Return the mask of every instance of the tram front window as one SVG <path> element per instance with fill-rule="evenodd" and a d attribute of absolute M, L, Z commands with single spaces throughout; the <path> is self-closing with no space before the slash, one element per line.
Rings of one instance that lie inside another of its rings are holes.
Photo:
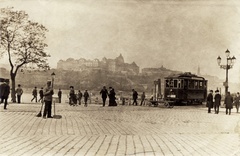
<path fill-rule="evenodd" d="M 178 80 L 174 80 L 174 88 L 178 88 Z"/>

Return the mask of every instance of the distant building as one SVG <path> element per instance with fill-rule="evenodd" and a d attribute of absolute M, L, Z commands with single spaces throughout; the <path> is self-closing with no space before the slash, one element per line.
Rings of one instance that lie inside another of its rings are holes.
<path fill-rule="evenodd" d="M 119 56 L 114 59 L 107 59 L 105 56 L 101 61 L 97 59 L 91 60 L 87 60 L 83 58 L 76 60 L 72 58 L 67 59 L 66 61 L 62 60 L 58 61 L 57 65 L 57 69 L 68 70 L 80 71 L 89 70 L 103 70 L 107 71 L 124 73 L 133 74 L 139 74 L 139 66 L 134 62 L 130 64 L 129 63 L 125 63 L 122 54 L 119 55 Z"/>
<path fill-rule="evenodd" d="M 157 68 L 143 68 L 142 70 L 142 74 L 147 75 L 161 74 L 168 75 L 173 73 L 173 71 L 162 66 L 163 67 Z"/>

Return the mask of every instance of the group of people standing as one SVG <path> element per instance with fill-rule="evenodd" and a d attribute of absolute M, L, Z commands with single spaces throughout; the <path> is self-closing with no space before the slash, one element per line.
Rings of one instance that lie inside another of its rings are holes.
<path fill-rule="evenodd" d="M 81 105 L 82 98 L 83 96 L 84 102 L 84 106 L 86 107 L 88 106 L 88 102 L 90 95 L 89 96 L 88 90 L 85 90 L 83 94 L 79 89 L 78 92 L 79 93 L 75 94 L 74 87 L 72 86 L 70 86 L 69 97 L 69 104 L 72 106 L 76 106 L 77 104 Z"/>
<path fill-rule="evenodd" d="M 84 106 L 87 107 L 88 105 L 88 101 L 90 98 L 90 93 L 89 95 L 88 90 L 85 90 L 83 94 L 79 89 L 77 94 L 75 94 L 74 87 L 72 86 L 70 86 L 69 95 L 69 104 L 72 106 L 81 105 L 82 97 L 84 101 Z M 115 94 L 114 88 L 110 87 L 109 88 L 109 92 L 106 88 L 106 86 L 103 86 L 103 87 L 100 92 L 102 98 L 103 104 L 103 108 L 106 104 L 106 99 L 109 98 L 109 106 L 117 106 L 116 97 L 116 92 Z"/>
<path fill-rule="evenodd" d="M 208 113 L 211 113 L 211 109 L 214 108 L 215 114 L 218 114 L 219 112 L 219 108 L 221 105 L 222 96 L 220 94 L 218 89 L 217 91 L 216 89 L 215 94 L 213 98 L 213 90 L 210 90 L 210 91 L 207 97 L 207 101 Z M 240 98 L 239 92 L 237 92 L 237 94 L 235 98 L 233 98 L 233 96 L 229 93 L 231 92 L 227 92 L 227 94 L 224 100 L 224 104 L 226 109 L 226 114 L 231 115 L 231 109 L 233 108 L 233 104 L 235 104 L 237 112 L 237 113 L 239 112 L 239 108 Z"/>

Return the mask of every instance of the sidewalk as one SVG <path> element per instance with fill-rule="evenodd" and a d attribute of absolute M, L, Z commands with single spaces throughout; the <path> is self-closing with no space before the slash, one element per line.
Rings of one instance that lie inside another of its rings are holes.
<path fill-rule="evenodd" d="M 220 108 L 220 114 L 207 114 L 207 108 L 199 106 L 176 106 L 172 109 L 168 109 L 163 107 L 133 106 L 101 107 L 101 105 L 90 104 L 88 107 L 79 106 L 73 107 L 66 104 L 56 104 L 56 114 L 63 117 L 60 119 L 46 119 L 35 117 L 39 112 L 41 105 L 33 103 L 29 104 L 12 104 L 8 105 L 8 110 L 3 110 L 3 104 L 0 105 L 0 139 L 0 155 L 52 155 L 96 155 L 100 156 L 105 155 L 157 155 L 185 155 L 220 155 L 224 156 L 235 155 L 240 155 L 239 146 L 240 148 L 240 114 L 234 112 L 230 116 L 225 114 L 225 109 Z"/>

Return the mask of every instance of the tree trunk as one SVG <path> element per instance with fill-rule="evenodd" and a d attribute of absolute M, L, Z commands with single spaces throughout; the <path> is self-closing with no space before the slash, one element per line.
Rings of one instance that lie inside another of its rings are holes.
<path fill-rule="evenodd" d="M 16 74 L 12 73 L 10 73 L 12 86 L 11 89 L 11 94 L 12 102 L 15 103 L 16 103 L 16 97 L 15 86 L 15 82 Z"/>

